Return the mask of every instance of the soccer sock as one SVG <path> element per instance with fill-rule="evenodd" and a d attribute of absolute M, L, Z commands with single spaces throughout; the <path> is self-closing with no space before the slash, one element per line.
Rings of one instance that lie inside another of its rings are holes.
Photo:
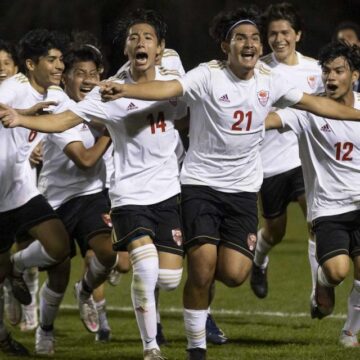
<path fill-rule="evenodd" d="M 17 272 L 22 273 L 28 268 L 35 267 L 48 267 L 57 264 L 58 262 L 50 256 L 42 245 L 38 240 L 35 240 L 26 248 L 12 255 L 12 259 L 14 266 L 14 268 Z"/>
<path fill-rule="evenodd" d="M 64 296 L 64 293 L 57 293 L 50 289 L 49 290 L 46 280 L 40 290 L 40 324 L 41 328 L 45 331 L 49 331 L 53 330 L 53 325 L 60 306 L 62 300 Z"/>
<path fill-rule="evenodd" d="M 155 294 L 156 308 L 156 315 L 157 323 L 161 323 L 161 318 L 159 310 L 159 294 L 160 290 L 158 286 L 157 285 L 155 289 L 155 293 L 154 296 Z"/>
<path fill-rule="evenodd" d="M 206 349 L 206 321 L 208 313 L 208 309 L 200 310 L 184 309 L 184 317 L 185 331 L 188 343 L 187 349 L 197 348 L 201 348 Z"/>
<path fill-rule="evenodd" d="M 38 269 L 35 267 L 31 268 L 29 268 L 24 271 L 23 276 L 24 280 L 27 285 L 32 297 L 32 301 L 31 305 L 36 305 L 37 303 L 37 295 L 39 283 L 39 276 Z"/>
<path fill-rule="evenodd" d="M 343 328 L 344 331 L 350 331 L 352 335 L 357 335 L 360 329 L 360 280 L 354 280 L 352 289 L 348 298 L 348 307 L 347 318 Z"/>
<path fill-rule="evenodd" d="M 317 281 L 318 281 L 320 285 L 327 287 L 335 287 L 335 285 L 330 282 L 329 281 L 326 276 L 321 266 L 319 266 L 317 272 Z"/>
<path fill-rule="evenodd" d="M 159 273 L 157 282 L 157 286 L 163 290 L 168 291 L 169 291 L 173 290 L 177 288 L 181 281 L 183 269 L 181 268 L 179 269 L 159 269 Z"/>
<path fill-rule="evenodd" d="M 100 301 L 95 303 L 98 314 L 99 320 L 100 329 L 110 329 L 108 322 L 106 310 L 106 300 L 104 299 Z"/>
<path fill-rule="evenodd" d="M 257 235 L 257 242 L 254 259 L 254 263 L 258 266 L 264 268 L 266 267 L 268 263 L 268 259 L 267 255 L 273 246 L 266 242 L 262 235 L 262 228 L 258 230 Z"/>
<path fill-rule="evenodd" d="M 82 285 L 82 289 L 91 293 L 95 289 L 105 282 L 113 267 L 108 268 L 101 264 L 96 255 L 90 258 L 88 268 L 83 278 Z"/>
<path fill-rule="evenodd" d="M 317 274 L 317 270 L 319 266 L 319 265 L 316 258 L 316 244 L 313 240 L 309 239 L 308 242 L 308 256 L 310 265 L 312 280 L 312 292 L 314 292 L 316 284 Z"/>
<path fill-rule="evenodd" d="M 133 275 L 131 287 L 131 295 L 137 321 L 143 343 L 144 350 L 155 348 L 159 349 L 156 339 L 157 330 L 155 296 L 154 294 L 159 270 L 159 262 L 156 247 L 152 244 L 147 244 L 130 251 L 129 255 L 133 270 Z"/>

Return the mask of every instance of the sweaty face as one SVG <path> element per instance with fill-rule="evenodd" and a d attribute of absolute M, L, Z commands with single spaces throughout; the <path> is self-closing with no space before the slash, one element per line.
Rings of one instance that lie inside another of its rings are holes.
<path fill-rule="evenodd" d="M 64 69 L 63 56 L 61 51 L 57 49 L 50 49 L 47 55 L 40 57 L 37 63 L 36 63 L 31 60 L 27 60 L 26 64 L 27 66 L 30 83 L 40 92 L 47 89 L 50 85 L 59 85 L 61 80 L 62 74 Z"/>
<path fill-rule="evenodd" d="M 92 61 L 79 61 L 74 64 L 71 69 L 67 70 L 63 77 L 63 82 L 65 91 L 70 98 L 77 102 L 81 101 L 86 95 L 88 93 L 92 90 L 93 86 L 87 83 L 88 80 L 96 82 L 100 80 L 100 74 L 97 68 L 95 63 Z"/>
<path fill-rule="evenodd" d="M 237 74 L 244 73 L 249 73 L 249 76 L 252 76 L 255 65 L 262 53 L 262 46 L 259 31 L 257 27 L 251 24 L 241 24 L 232 30 L 232 31 L 229 43 L 222 43 L 223 51 L 227 52 L 229 65 L 232 70 Z"/>
<path fill-rule="evenodd" d="M 6 79 L 16 74 L 18 69 L 13 60 L 11 55 L 5 51 L 4 50 L 0 50 L 0 83 L 4 81 Z"/>
<path fill-rule="evenodd" d="M 359 40 L 355 31 L 351 29 L 342 29 L 338 34 L 337 38 L 340 40 L 342 40 L 350 44 L 351 45 L 356 45 L 360 46 L 360 38 Z"/>
<path fill-rule="evenodd" d="M 325 89 L 327 96 L 335 100 L 339 100 L 345 97 L 347 94 L 352 92 L 353 81 L 357 80 L 359 73 L 356 71 L 352 71 L 346 59 L 342 57 L 339 57 L 335 59 L 330 61 L 323 65 L 322 72 L 322 79 L 324 83 Z"/>
<path fill-rule="evenodd" d="M 145 23 L 136 24 L 129 28 L 127 37 L 125 45 L 124 54 L 128 56 L 131 64 L 131 68 L 133 72 L 136 71 L 141 72 L 147 70 L 155 65 L 156 57 L 161 51 L 161 47 L 154 28 L 150 25 Z"/>
<path fill-rule="evenodd" d="M 295 55 L 297 41 L 298 42 L 301 36 L 301 32 L 296 33 L 289 22 L 286 20 L 277 20 L 269 23 L 268 29 L 268 43 L 278 61 L 290 65 L 294 65 L 294 61 L 296 61 L 296 53 Z"/>

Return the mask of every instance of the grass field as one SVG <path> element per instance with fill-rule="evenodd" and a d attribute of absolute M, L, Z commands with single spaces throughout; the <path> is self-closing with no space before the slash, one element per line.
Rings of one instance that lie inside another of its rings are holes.
<path fill-rule="evenodd" d="M 347 296 L 351 286 L 352 276 L 336 290 L 336 308 L 333 316 L 322 320 L 311 320 L 309 314 L 310 275 L 307 257 L 307 240 L 304 220 L 296 205 L 290 205 L 287 238 L 271 254 L 269 276 L 270 289 L 268 297 L 263 300 L 257 299 L 250 289 L 249 282 L 236 289 L 229 289 L 218 283 L 215 300 L 212 306 L 214 317 L 231 341 L 223 346 L 208 346 L 208 360 L 253 360 L 304 359 L 348 360 L 360 358 L 360 349 L 344 349 L 338 345 L 338 336 L 345 319 Z M 142 351 L 134 316 L 131 309 L 130 288 L 131 274 L 126 274 L 118 287 L 107 287 L 108 312 L 112 331 L 112 341 L 107 344 L 95 344 L 93 334 L 87 333 L 79 319 L 72 293 L 72 286 L 69 287 L 56 323 L 56 359 L 72 359 L 133 360 L 142 359 Z M 181 307 L 182 285 L 179 290 L 161 295 L 162 322 L 169 344 L 163 348 L 164 355 L 170 360 L 185 359 L 185 340 Z M 34 334 L 22 334 L 18 329 L 12 329 L 14 336 L 25 344 L 30 350 L 34 348 Z M 73 263 L 71 286 L 80 275 L 80 260 L 76 259 Z M 15 359 L 5 356 L 0 353 L 0 359 Z"/>

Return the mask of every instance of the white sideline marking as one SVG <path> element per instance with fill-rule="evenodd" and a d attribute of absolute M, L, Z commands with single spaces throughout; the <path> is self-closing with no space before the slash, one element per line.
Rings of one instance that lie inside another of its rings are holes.
<path fill-rule="evenodd" d="M 253 311 L 231 310 L 222 309 L 214 310 L 212 308 L 211 313 L 214 314 L 232 316 L 258 316 L 277 317 L 281 317 L 285 318 L 289 317 L 296 318 L 310 318 L 310 314 L 305 312 L 297 313 L 283 312 L 261 311 Z M 133 312 L 133 307 L 128 307 L 106 306 L 106 309 L 110 311 L 123 312 Z M 161 313 L 171 313 L 180 314 L 184 313 L 182 308 L 169 307 L 171 308 L 161 308 Z M 60 309 L 72 310 L 76 310 L 78 309 L 76 305 L 62 304 Z M 343 314 L 336 314 L 328 316 L 328 318 L 341 319 L 345 319 L 347 315 Z"/>

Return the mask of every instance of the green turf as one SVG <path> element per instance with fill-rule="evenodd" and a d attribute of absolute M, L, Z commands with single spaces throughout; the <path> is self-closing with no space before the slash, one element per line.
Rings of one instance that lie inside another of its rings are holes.
<path fill-rule="evenodd" d="M 346 313 L 347 295 L 351 286 L 351 277 L 336 290 L 336 301 L 335 316 L 321 320 L 312 320 L 307 315 L 309 310 L 310 278 L 307 256 L 307 239 L 304 220 L 297 206 L 291 204 L 289 212 L 289 223 L 286 238 L 271 254 L 269 273 L 270 288 L 268 297 L 263 300 L 257 299 L 252 293 L 248 282 L 239 288 L 229 289 L 218 283 L 215 300 L 212 309 L 217 322 L 231 340 L 224 346 L 209 346 L 208 360 L 228 359 L 255 360 L 301 359 L 312 360 L 347 360 L 360 358 L 360 349 L 344 349 L 337 344 L 338 336 L 344 321 L 339 315 Z M 142 359 L 141 344 L 133 313 L 126 309 L 132 305 L 129 292 L 131 275 L 124 276 L 119 286 L 107 288 L 108 305 L 121 309 L 109 311 L 109 317 L 113 335 L 111 344 L 95 344 L 93 335 L 86 332 L 79 319 L 78 312 L 73 309 L 62 309 L 56 323 L 56 359 L 74 359 L 129 360 Z M 176 292 L 161 294 L 162 321 L 165 334 L 170 343 L 162 349 L 169 360 L 185 359 L 185 340 L 181 308 L 181 298 L 182 286 Z M 34 334 L 22 334 L 18 329 L 12 329 L 14 337 L 20 340 L 33 351 Z M 79 259 L 73 262 L 72 285 L 79 276 L 81 264 Z M 64 300 L 65 305 L 75 305 L 71 285 Z M 289 315 L 300 314 L 300 316 L 276 316 L 275 312 Z M 0 359 L 14 359 L 6 356 L 0 353 Z"/>

